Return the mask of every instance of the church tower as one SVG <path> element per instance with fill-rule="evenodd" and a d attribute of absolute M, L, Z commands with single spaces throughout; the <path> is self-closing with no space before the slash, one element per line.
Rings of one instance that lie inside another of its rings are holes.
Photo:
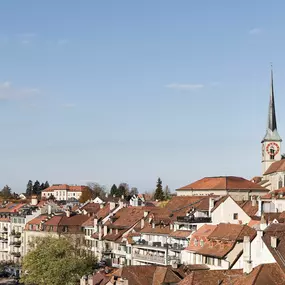
<path fill-rule="evenodd" d="M 262 174 L 266 173 L 265 172 L 273 162 L 281 160 L 281 144 L 282 140 L 278 133 L 277 128 L 276 114 L 275 109 L 274 94 L 273 75 L 273 71 L 271 67 L 271 90 L 268 115 L 268 121 L 266 133 L 261 143 L 262 143 Z"/>

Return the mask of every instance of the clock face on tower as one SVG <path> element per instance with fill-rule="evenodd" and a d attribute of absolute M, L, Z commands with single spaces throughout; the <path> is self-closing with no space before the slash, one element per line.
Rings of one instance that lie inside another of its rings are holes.
<path fill-rule="evenodd" d="M 272 143 L 268 143 L 266 147 L 266 151 L 270 156 L 271 159 L 274 159 L 274 155 L 275 157 L 276 153 L 277 155 L 280 149 L 278 144 L 274 142 L 270 142 Z"/>

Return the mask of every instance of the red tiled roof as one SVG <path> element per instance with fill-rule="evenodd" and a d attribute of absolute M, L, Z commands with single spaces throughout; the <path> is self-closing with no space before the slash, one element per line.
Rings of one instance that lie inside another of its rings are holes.
<path fill-rule="evenodd" d="M 233 280 L 244 273 L 242 271 L 241 269 L 236 269 L 234 270 L 203 270 L 195 271 L 191 272 L 188 276 L 178 283 L 178 285 L 201 285 L 220 284 L 227 285 L 232 284 Z"/>
<path fill-rule="evenodd" d="M 206 177 L 199 180 L 190 184 L 177 189 L 178 191 L 181 190 L 253 190 L 251 189 L 268 191 L 268 190 L 258 184 L 252 182 L 248 180 L 241 177 L 229 176 L 223 176 L 219 177 Z"/>
<path fill-rule="evenodd" d="M 175 231 L 171 233 L 170 233 L 169 237 L 178 238 L 187 238 L 191 235 L 192 231 L 186 230 L 179 230 Z"/>
<path fill-rule="evenodd" d="M 260 197 L 263 199 L 273 199 L 271 198 L 280 199 L 285 199 L 285 187 L 278 189 L 270 192 Z"/>
<path fill-rule="evenodd" d="M 133 226 L 144 217 L 144 212 L 141 208 L 137 207 L 131 207 L 129 208 L 123 208 L 116 212 L 116 214 L 111 218 L 115 221 L 110 224 L 111 226 L 115 228 L 127 228 Z"/>
<path fill-rule="evenodd" d="M 239 205 L 244 211 L 247 215 L 251 217 L 255 215 L 256 215 L 256 214 L 258 210 L 258 204 L 257 200 L 254 206 L 253 205 L 253 201 L 245 201 L 241 203 L 238 203 Z"/>
<path fill-rule="evenodd" d="M 171 230 L 169 225 L 155 225 L 154 229 L 151 224 L 147 223 L 145 227 L 139 232 L 144 233 L 148 233 L 165 235 L 171 234 L 169 233 L 173 232 L 173 229 Z"/>
<path fill-rule="evenodd" d="M 196 252 L 202 255 L 212 256 L 220 258 L 224 257 L 230 251 L 231 251 L 237 241 L 243 241 L 244 236 L 250 236 L 251 241 L 255 237 L 256 231 L 248 226 L 246 225 L 224 224 L 222 223 L 216 226 L 208 228 L 208 234 L 206 234 L 204 226 L 195 232 L 192 236 L 187 250 Z M 202 239 L 203 243 L 200 243 Z M 207 225 L 208 227 L 211 225 Z"/>
<path fill-rule="evenodd" d="M 92 215 L 89 219 L 82 224 L 83 227 L 93 227 L 94 225 L 94 218 Z"/>
<path fill-rule="evenodd" d="M 262 238 L 267 247 L 277 262 L 284 272 L 285 272 L 285 266 L 284 262 L 285 256 L 285 224 L 273 223 L 267 227 L 264 232 L 264 234 Z M 277 239 L 277 245 L 275 249 L 271 245 L 271 237 L 276 237 Z"/>
<path fill-rule="evenodd" d="M 25 230 L 37 230 L 37 226 L 39 226 L 43 220 L 44 222 L 48 217 L 48 215 L 40 215 L 30 221 L 25 225 Z M 30 225 L 32 225 L 32 229 L 30 229 Z"/>
<path fill-rule="evenodd" d="M 96 214 L 100 209 L 100 205 L 99 203 L 95 203 L 91 202 L 93 203 L 88 203 L 84 205 L 84 206 L 80 208 L 80 210 L 84 210 L 89 213 L 92 214 Z"/>
<path fill-rule="evenodd" d="M 16 203 L 11 202 L 7 203 L 4 207 L 0 207 L 0 213 L 11 213 L 18 212 L 22 207 L 26 205 L 27 204 L 21 203 Z"/>
<path fill-rule="evenodd" d="M 87 186 L 73 186 L 66 184 L 62 184 L 58 185 L 53 185 L 49 187 L 42 191 L 43 192 L 52 192 L 56 190 L 64 190 L 72 192 L 81 192 L 87 189 Z"/>
<path fill-rule="evenodd" d="M 98 219 L 102 218 L 103 219 L 108 216 L 108 215 L 110 212 L 110 204 L 108 203 L 95 214 L 95 217 Z"/>
<path fill-rule="evenodd" d="M 250 236 L 251 241 L 256 235 L 256 231 L 248 226 L 246 225 L 230 224 L 225 223 L 221 223 L 219 224 L 218 224 L 214 231 L 207 237 L 210 239 L 216 240 L 233 241 L 243 241 L 244 236 Z"/>
<path fill-rule="evenodd" d="M 268 264 L 262 264 L 256 267 L 248 274 L 244 274 L 237 278 L 235 282 L 231 284 L 236 285 L 254 285 L 252 284 L 259 285 L 281 285 L 285 284 L 285 277 L 284 273 L 281 269 L 277 263 L 272 263 Z"/>
<path fill-rule="evenodd" d="M 285 159 L 281 159 L 283 160 L 277 161 L 271 164 L 267 170 L 265 171 L 264 175 L 270 174 L 276 172 L 281 172 L 285 171 Z"/>

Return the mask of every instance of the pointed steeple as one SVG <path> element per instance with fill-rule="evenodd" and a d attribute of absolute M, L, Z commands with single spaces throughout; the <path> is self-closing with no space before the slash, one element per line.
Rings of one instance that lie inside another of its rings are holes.
<path fill-rule="evenodd" d="M 270 101 L 269 105 L 268 120 L 268 127 L 266 127 L 272 131 L 272 132 L 276 129 L 277 129 L 276 115 L 275 110 L 274 93 L 273 73 L 272 65 L 271 67 L 271 88 Z"/>
<path fill-rule="evenodd" d="M 270 94 L 270 98 L 268 114 L 268 122 L 266 134 L 262 142 L 265 141 L 282 141 L 282 140 L 278 133 L 277 128 L 277 124 L 275 107 L 274 94 L 274 90 L 273 73 L 273 69 L 271 64 L 271 81 Z"/>

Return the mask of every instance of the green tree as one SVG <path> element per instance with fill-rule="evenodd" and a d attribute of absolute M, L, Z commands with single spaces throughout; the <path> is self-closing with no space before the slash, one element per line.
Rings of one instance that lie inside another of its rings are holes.
<path fill-rule="evenodd" d="M 125 197 L 127 197 L 129 193 L 129 185 L 126 183 L 120 183 L 119 188 L 118 186 L 117 195 L 115 195 L 121 197 L 123 195 Z"/>
<path fill-rule="evenodd" d="M 12 197 L 11 189 L 7 184 L 6 187 L 5 185 L 1 191 L 0 195 L 5 199 L 8 199 Z"/>
<path fill-rule="evenodd" d="M 26 194 L 28 197 L 32 195 L 33 187 L 33 182 L 30 180 L 29 179 L 26 190 Z"/>
<path fill-rule="evenodd" d="M 33 186 L 33 190 L 32 193 L 33 195 L 37 195 L 41 193 L 41 189 L 40 186 L 41 186 L 39 181 L 37 180 L 36 180 Z"/>
<path fill-rule="evenodd" d="M 44 189 L 46 189 L 50 187 L 49 182 L 47 180 L 44 184 Z"/>
<path fill-rule="evenodd" d="M 115 196 L 113 195 L 117 196 L 118 192 L 118 188 L 117 187 L 114 183 L 113 186 L 111 188 L 110 192 L 111 196 Z"/>
<path fill-rule="evenodd" d="M 164 196 L 166 200 L 168 200 L 172 197 L 170 196 L 171 194 L 170 190 L 167 184 L 166 187 L 164 189 Z"/>
<path fill-rule="evenodd" d="M 92 273 L 94 265 L 96 264 L 96 260 L 93 256 L 83 249 L 83 247 L 76 245 L 70 238 L 62 238 L 47 237 L 43 238 L 36 238 L 31 246 L 32 248 L 23 259 L 22 271 L 27 273 L 22 275 L 21 281 L 26 284 L 49 285 L 63 285 L 61 284 L 72 285 L 79 284 L 79 280 L 83 275 Z"/>
<path fill-rule="evenodd" d="M 154 195 L 154 199 L 157 200 L 161 201 L 165 200 L 165 198 L 162 186 L 162 182 L 160 178 L 158 178 L 158 179 L 155 192 Z"/>

